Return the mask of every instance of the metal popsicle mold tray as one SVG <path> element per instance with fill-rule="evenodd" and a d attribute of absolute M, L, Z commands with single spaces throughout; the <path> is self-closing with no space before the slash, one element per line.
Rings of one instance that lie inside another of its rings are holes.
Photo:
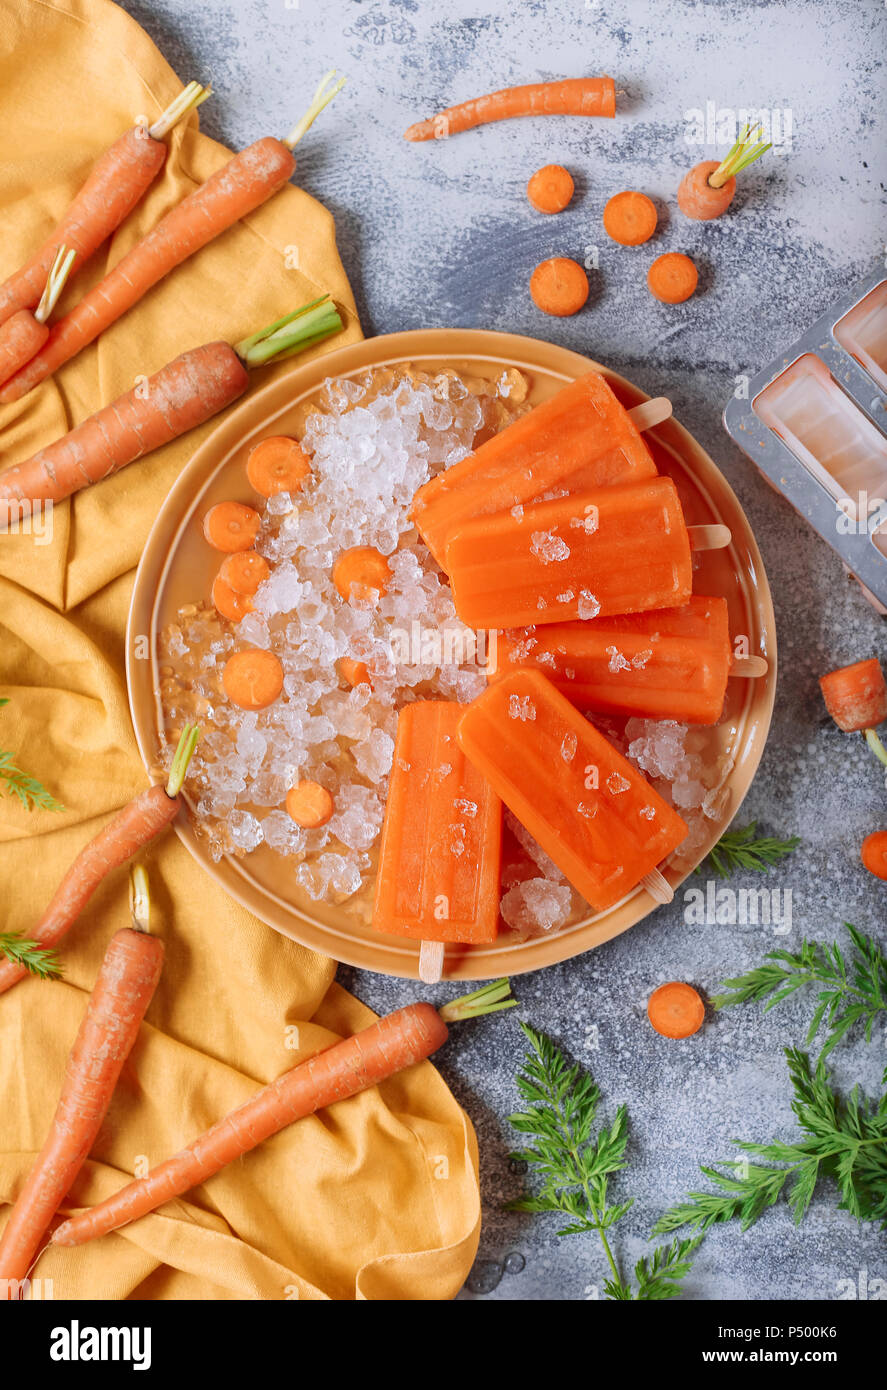
<path fill-rule="evenodd" d="M 880 612 L 887 613 L 887 272 L 881 267 L 845 294 L 780 356 L 751 378 L 746 399 L 732 398 L 724 412 L 725 429 L 776 490 L 782 494 L 834 550 Z"/>

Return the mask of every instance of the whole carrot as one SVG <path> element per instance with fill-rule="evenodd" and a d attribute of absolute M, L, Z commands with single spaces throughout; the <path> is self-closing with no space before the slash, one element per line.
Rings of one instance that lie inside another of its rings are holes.
<path fill-rule="evenodd" d="M 142 383 L 27 460 L 0 473 L 0 534 L 12 521 L 29 516 L 35 503 L 60 502 L 84 487 L 101 480 L 211 418 L 243 394 L 249 383 L 248 368 L 280 360 L 320 341 L 341 329 L 341 319 L 328 298 L 312 302 L 232 347 L 224 342 L 215 342 L 187 351 Z"/>
<path fill-rule="evenodd" d="M 58 250 L 37 308 L 33 312 L 26 308 L 19 309 L 0 325 L 0 385 L 7 380 L 39 351 L 50 335 L 46 321 L 51 314 L 68 278 L 76 253 L 63 245 Z"/>
<path fill-rule="evenodd" d="M 167 148 L 163 138 L 183 116 L 198 106 L 211 95 L 211 89 L 192 81 L 147 130 L 137 127 L 126 132 L 101 155 L 62 219 L 52 233 L 22 268 L 9 277 L 0 287 L 0 324 L 19 310 L 37 305 L 60 245 L 70 247 L 81 266 L 125 219 L 157 176 L 166 158 Z"/>
<path fill-rule="evenodd" d="M 83 349 L 121 317 L 172 270 L 270 198 L 289 180 L 297 166 L 292 150 L 320 112 L 342 87 L 342 81 L 326 91 L 332 73 L 326 75 L 308 111 L 284 142 L 267 136 L 238 154 L 166 214 L 69 313 L 55 324 L 44 347 L 0 389 L 0 403 L 17 401 Z"/>
<path fill-rule="evenodd" d="M 134 877 L 133 927 L 117 931 L 107 950 L 82 1023 L 68 1059 L 64 1083 L 48 1137 L 18 1197 L 0 1239 L 0 1299 L 18 1298 L 19 1282 L 27 1276 L 52 1219 L 88 1155 L 107 1112 L 124 1063 L 130 1053 L 160 977 L 164 956 L 163 943 L 147 933 L 145 879 Z"/>
<path fill-rule="evenodd" d="M 405 133 L 405 138 L 414 142 L 443 138 L 484 124 L 514 117 L 553 114 L 611 118 L 615 116 L 615 85 L 611 77 L 566 79 L 552 82 L 538 82 L 500 90 L 445 109 L 432 118 L 415 123 Z"/>
<path fill-rule="evenodd" d="M 53 1234 L 52 1244 L 79 1245 L 118 1228 L 198 1185 L 293 1122 L 334 1103 L 360 1093 L 433 1055 L 448 1039 L 447 1024 L 513 1007 L 508 979 L 500 979 L 438 1010 L 421 1001 L 400 1009 L 291 1069 L 194 1141 L 191 1145 L 102 1203 L 62 1223 Z"/>
<path fill-rule="evenodd" d="M 198 738 L 197 726 L 186 725 L 176 750 L 167 783 L 144 790 L 118 814 L 80 853 L 64 877 L 40 920 L 29 933 L 29 937 L 45 948 L 51 948 L 66 934 L 98 887 L 109 874 L 157 837 L 175 818 L 180 806 L 180 793 Z M 27 967 L 0 958 L 0 995 L 27 975 Z"/>

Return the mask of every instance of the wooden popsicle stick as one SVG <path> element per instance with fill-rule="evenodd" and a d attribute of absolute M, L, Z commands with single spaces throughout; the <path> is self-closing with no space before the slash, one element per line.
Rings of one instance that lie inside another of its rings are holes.
<path fill-rule="evenodd" d="M 628 410 L 627 414 L 638 431 L 643 431 L 659 424 L 671 417 L 673 409 L 671 401 L 665 397 L 657 397 L 644 402 Z"/>
<path fill-rule="evenodd" d="M 766 658 L 756 655 L 750 655 L 743 657 L 733 657 L 729 672 L 730 676 L 745 678 L 754 678 L 766 675 L 769 669 L 769 664 Z"/>
<path fill-rule="evenodd" d="M 732 535 L 728 526 L 720 524 L 709 524 L 707 525 L 695 525 L 687 527 L 691 550 L 696 551 L 718 550 L 726 547 L 731 543 Z"/>
<path fill-rule="evenodd" d="M 657 903 L 664 904 L 670 903 L 674 897 L 674 892 L 670 884 L 658 868 L 654 868 L 641 879 L 641 885 Z"/>
<path fill-rule="evenodd" d="M 445 952 L 443 942 L 422 940 L 420 949 L 419 966 L 419 977 L 422 982 L 428 984 L 436 984 L 442 979 Z"/>

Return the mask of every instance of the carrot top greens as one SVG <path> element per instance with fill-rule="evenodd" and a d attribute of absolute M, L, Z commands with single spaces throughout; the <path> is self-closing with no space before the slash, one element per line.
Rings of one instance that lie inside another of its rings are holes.
<path fill-rule="evenodd" d="M 26 810 L 37 809 L 60 811 L 65 809 L 59 801 L 36 779 L 21 770 L 14 761 L 16 755 L 9 751 L 0 750 L 0 788 L 5 788 L 8 794 L 18 799 Z M 0 707 L 9 703 L 8 699 L 4 698 L 0 700 Z"/>
<path fill-rule="evenodd" d="M 772 146 L 772 142 L 764 142 L 763 137 L 763 126 L 759 123 L 753 126 L 748 121 L 740 133 L 736 141 L 716 170 L 710 175 L 708 182 L 711 187 L 720 188 L 765 153 Z"/>

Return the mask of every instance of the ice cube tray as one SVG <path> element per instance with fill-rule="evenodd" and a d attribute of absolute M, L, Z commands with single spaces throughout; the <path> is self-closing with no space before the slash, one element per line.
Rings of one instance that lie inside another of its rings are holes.
<path fill-rule="evenodd" d="M 752 378 L 742 399 L 734 397 L 725 408 L 724 421 L 727 431 L 769 481 L 835 550 L 868 598 L 882 613 L 887 611 L 887 271 L 880 268 L 839 299 L 805 334 Z"/>

